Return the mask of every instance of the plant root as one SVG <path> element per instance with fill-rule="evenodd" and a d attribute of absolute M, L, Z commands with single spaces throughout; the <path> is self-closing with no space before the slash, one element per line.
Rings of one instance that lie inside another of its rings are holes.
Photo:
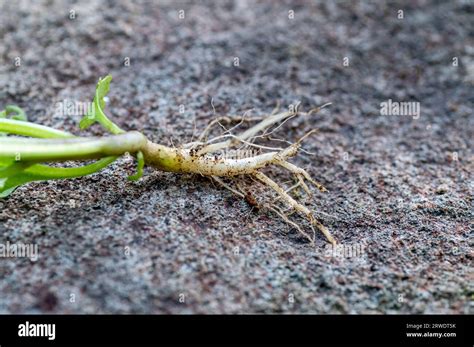
<path fill-rule="evenodd" d="M 295 200 L 287 193 L 275 182 L 267 176 L 261 172 L 257 172 L 253 175 L 264 184 L 272 189 L 281 196 L 284 201 L 295 210 L 307 218 L 310 223 L 318 228 L 324 235 L 331 244 L 335 245 L 337 243 L 326 227 L 316 220 L 311 211 L 306 207 L 299 203 Z M 305 233 L 302 234 L 307 237 L 312 244 L 315 241 Z"/>
<path fill-rule="evenodd" d="M 276 213 L 283 221 L 292 226 L 302 235 L 314 244 L 315 238 L 306 233 L 301 226 L 290 220 L 289 216 L 295 212 L 308 220 L 311 226 L 315 226 L 326 238 L 331 244 L 337 244 L 327 228 L 322 225 L 308 208 L 297 201 L 289 193 L 300 187 L 310 197 L 314 196 L 307 182 L 314 186 L 321 192 L 327 191 L 323 185 L 313 179 L 306 170 L 291 163 L 287 160 L 296 155 L 301 146 L 302 141 L 313 134 L 315 130 L 310 131 L 294 143 L 282 149 L 253 143 L 258 138 L 267 138 L 279 128 L 288 120 L 299 115 L 307 116 L 318 111 L 329 104 L 327 104 L 306 113 L 298 111 L 277 113 L 277 107 L 271 115 L 237 135 L 231 133 L 245 121 L 250 119 L 243 116 L 239 119 L 233 119 L 226 117 L 221 117 L 212 121 L 198 138 L 198 141 L 185 144 L 176 148 L 172 148 L 148 142 L 143 151 L 146 162 L 162 170 L 175 172 L 200 174 L 209 177 L 226 189 L 255 206 L 260 206 L 255 199 L 239 188 L 235 189 L 221 178 L 226 177 L 234 181 L 240 177 L 248 177 L 253 178 L 277 194 L 278 198 L 269 204 L 265 203 L 261 205 Z M 290 172 L 298 182 L 287 190 L 260 171 L 269 166 L 278 166 Z M 219 157 L 218 152 L 228 151 L 237 146 L 256 149 L 259 153 L 243 158 L 235 158 Z M 213 126 L 219 124 L 223 128 L 221 121 L 239 121 L 236 125 L 219 136 L 203 142 Z M 276 204 L 277 202 L 290 208 L 289 212 L 285 213 Z M 225 141 L 217 142 L 227 137 Z"/>
<path fill-rule="evenodd" d="M 162 171 L 199 174 L 210 178 L 239 197 L 245 199 L 249 205 L 258 210 L 263 207 L 273 212 L 312 243 L 316 240 L 313 226 L 317 227 L 332 244 L 337 243 L 329 232 L 314 216 L 310 210 L 289 194 L 298 188 L 304 190 L 309 197 L 313 196 L 307 181 L 321 191 L 326 190 L 321 184 L 312 179 L 307 171 L 289 162 L 290 158 L 296 155 L 301 148 L 302 141 L 316 131 L 310 131 L 294 143 L 269 137 L 291 119 L 300 115 L 309 116 L 330 104 L 323 105 L 306 113 L 298 111 L 299 104 L 291 111 L 278 113 L 279 103 L 270 115 L 239 134 L 232 133 L 245 122 L 252 122 L 258 119 L 247 118 L 245 113 L 242 117 L 221 117 L 211 122 L 195 142 L 175 146 L 171 138 L 171 147 L 149 141 L 142 133 L 135 131 L 126 132 L 108 119 L 103 110 L 112 77 L 109 75 L 99 80 L 94 98 L 94 110 L 85 114 L 80 123 L 81 129 L 85 129 L 95 123 L 101 124 L 112 136 L 95 138 L 91 137 L 79 137 L 47 127 L 29 123 L 23 111 L 15 106 L 8 106 L 0 114 L 0 198 L 10 195 L 16 187 L 34 181 L 80 177 L 99 171 L 114 162 L 119 156 L 129 153 L 137 159 L 137 174 L 127 177 L 131 180 L 137 180 L 142 176 L 145 163 Z M 280 167 L 291 173 L 298 182 L 292 187 L 285 189 L 261 171 L 268 166 Z M 271 203 L 259 203 L 260 197 L 253 194 L 253 188 L 243 190 L 238 183 L 246 179 L 259 182 L 279 197 Z M 39 163 L 100 159 L 94 163 L 75 168 L 53 167 Z M 309 220 L 314 236 L 309 235 L 300 225 L 289 219 L 294 212 Z M 285 148 L 268 146 L 258 142 L 262 140 L 267 142 L 277 140 L 290 145 Z M 208 135 L 217 123 L 224 131 L 221 135 L 207 140 Z M 221 178 L 226 178 L 238 185 L 236 190 Z M 229 129 L 222 125 L 224 121 L 228 123 L 239 122 Z M 24 138 L 3 136 L 7 134 L 21 135 L 34 138 Z M 221 151 L 226 151 L 227 155 L 223 157 Z M 239 157 L 234 158 L 235 151 Z M 9 115 L 13 119 L 5 119 Z"/>

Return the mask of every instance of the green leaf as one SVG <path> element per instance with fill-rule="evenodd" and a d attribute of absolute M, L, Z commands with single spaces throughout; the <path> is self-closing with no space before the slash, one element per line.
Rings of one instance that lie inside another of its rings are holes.
<path fill-rule="evenodd" d="M 0 199 L 3 198 L 7 197 L 13 193 L 13 191 L 17 188 L 15 185 L 15 187 L 3 190 L 0 190 Z"/>
<path fill-rule="evenodd" d="M 106 130 L 113 134 L 118 134 L 126 132 L 120 128 L 115 124 L 111 121 L 108 118 L 103 111 L 106 105 L 104 98 L 108 93 L 110 89 L 110 85 L 112 78 L 111 74 L 105 77 L 100 79 L 97 85 L 96 90 L 95 96 L 93 102 L 94 107 L 83 118 L 80 122 L 79 126 L 83 130 L 89 127 L 93 124 L 97 122 L 101 124 Z"/>
<path fill-rule="evenodd" d="M 27 122 L 27 117 L 24 111 L 20 107 L 13 105 L 7 105 L 5 109 L 5 110 L 1 111 L 0 114 L 0 119 L 11 118 L 9 119 Z M 3 132 L 0 132 L 0 136 L 6 136 L 7 134 Z"/>
<path fill-rule="evenodd" d="M 90 164 L 84 166 L 71 168 L 52 167 L 40 164 L 28 165 L 22 170 L 18 170 L 13 174 L 13 170 L 11 170 L 11 176 L 4 178 L 0 178 L 0 198 L 8 197 L 16 188 L 24 184 L 35 181 L 41 181 L 53 179 L 62 179 L 80 177 L 88 175 L 99 171 L 109 165 L 117 159 L 116 155 L 111 157 L 107 157 Z M 8 167 L 2 170 L 7 170 L 10 168 Z"/>
<path fill-rule="evenodd" d="M 106 130 L 114 134 L 120 134 L 126 132 L 110 121 L 104 112 L 105 104 L 104 97 L 109 93 L 112 76 L 108 74 L 106 77 L 99 79 L 96 89 L 96 93 L 93 101 L 94 107 L 81 121 L 79 125 L 81 129 L 85 129 L 97 122 L 101 124 Z M 142 152 L 137 152 L 137 173 L 128 177 L 129 180 L 134 181 L 139 180 L 142 176 L 145 163 Z"/>
<path fill-rule="evenodd" d="M 19 161 L 21 162 L 14 162 L 9 165 L 5 167 L 0 167 L 0 178 L 7 178 L 15 175 L 24 170 L 33 164 L 34 163 L 28 162 L 23 162 Z"/>
<path fill-rule="evenodd" d="M 7 105 L 5 109 L 6 110 L 1 111 L 0 114 L 0 118 L 7 118 L 9 115 L 11 119 L 23 121 L 27 121 L 27 117 L 23 109 L 17 106 L 13 105 Z"/>
<path fill-rule="evenodd" d="M 0 156 L 0 168 L 4 168 L 3 167 L 11 165 L 14 162 L 10 159 L 8 159 Z"/>
<path fill-rule="evenodd" d="M 145 163 L 144 157 L 142 152 L 140 150 L 137 154 L 137 171 L 135 175 L 132 175 L 127 178 L 131 181 L 136 181 L 140 179 L 143 175 L 143 171 Z"/>
<path fill-rule="evenodd" d="M 16 187 L 17 186 L 5 187 L 10 177 L 16 176 L 33 164 L 28 162 L 10 162 L 7 166 L 3 165 L 0 168 L 0 198 L 6 197 L 13 192 Z M 6 164 L 6 161 L 4 161 L 0 164 Z"/>

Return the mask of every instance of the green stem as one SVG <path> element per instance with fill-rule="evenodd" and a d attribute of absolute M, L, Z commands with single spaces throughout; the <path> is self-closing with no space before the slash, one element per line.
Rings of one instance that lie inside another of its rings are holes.
<path fill-rule="evenodd" d="M 37 138 L 71 138 L 75 135 L 48 127 L 28 122 L 10 119 L 0 119 L 0 132 L 4 132 L 17 135 L 34 137 Z"/>
<path fill-rule="evenodd" d="M 127 152 L 132 153 L 138 152 L 145 147 L 147 140 L 144 135 L 135 131 L 109 137 L 93 138 L 85 138 L 81 137 L 58 139 L 5 138 L 0 138 L 0 157 L 7 160 L 18 161 L 26 161 L 41 162 L 54 161 L 77 160 L 100 158 L 108 156 L 116 156 L 121 155 Z"/>

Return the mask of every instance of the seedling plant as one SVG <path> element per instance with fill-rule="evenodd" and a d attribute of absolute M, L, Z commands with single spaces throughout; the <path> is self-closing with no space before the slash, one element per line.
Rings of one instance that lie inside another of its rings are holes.
<path fill-rule="evenodd" d="M 168 146 L 150 141 L 140 132 L 123 130 L 109 119 L 104 112 L 106 95 L 108 94 L 112 77 L 109 75 L 99 80 L 93 101 L 93 106 L 80 122 L 80 128 L 85 129 L 99 122 L 110 135 L 99 137 L 80 137 L 73 134 L 30 122 L 21 108 L 11 105 L 0 112 L 0 198 L 4 198 L 13 193 L 16 188 L 29 182 L 80 177 L 95 173 L 110 165 L 123 155 L 130 154 L 136 158 L 137 164 L 136 174 L 128 177 L 131 181 L 140 179 L 145 165 L 167 172 L 197 174 L 208 177 L 253 205 L 266 208 L 294 228 L 312 243 L 316 240 L 314 226 L 323 234 L 330 243 L 337 244 L 328 229 L 318 221 L 311 210 L 297 200 L 295 192 L 300 189 L 311 197 L 313 193 L 309 186 L 312 185 L 322 192 L 326 191 L 323 186 L 311 178 L 307 171 L 291 163 L 289 159 L 296 155 L 304 139 L 315 132 L 311 131 L 293 143 L 289 143 L 283 149 L 256 144 L 255 139 L 266 138 L 290 119 L 299 116 L 309 116 L 327 105 L 305 112 L 294 110 L 279 113 L 275 110 L 270 116 L 261 119 L 244 131 L 234 134 L 239 125 L 246 121 L 253 122 L 244 116 L 238 119 L 238 124 L 220 135 L 209 139 L 208 134 L 213 126 L 229 119 L 225 117 L 213 120 L 198 138 L 191 142 L 176 146 Z M 270 202 L 259 203 L 256 198 L 238 184 L 241 179 L 256 181 L 275 193 L 276 199 Z M 295 179 L 295 184 L 286 189 L 262 171 L 269 166 L 279 167 L 291 173 Z M 258 149 L 255 154 L 244 158 L 232 158 L 219 156 L 216 154 L 236 147 Z M 62 167 L 50 164 L 72 160 L 94 162 L 75 167 Z M 303 218 L 313 233 L 305 231 L 306 227 L 292 216 L 296 214 Z"/>

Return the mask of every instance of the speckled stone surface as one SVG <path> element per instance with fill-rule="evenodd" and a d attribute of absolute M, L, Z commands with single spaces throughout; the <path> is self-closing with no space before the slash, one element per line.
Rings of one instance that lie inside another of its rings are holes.
<path fill-rule="evenodd" d="M 80 115 L 65 117 L 54 112 L 56 102 L 66 99 L 90 102 L 98 77 L 111 73 L 114 78 L 107 108 L 111 118 L 124 128 L 142 130 L 149 138 L 166 144 L 191 141 L 195 124 L 198 132 L 214 117 L 211 99 L 217 114 L 238 114 L 253 108 L 253 115 L 269 114 L 278 100 L 283 107 L 299 101 L 304 110 L 330 101 L 334 105 L 309 118 L 290 120 L 278 135 L 292 141 L 316 126 L 320 131 L 303 146 L 315 155 L 302 153 L 291 161 L 305 168 L 330 190 L 306 202 L 344 247 L 362 252 L 352 256 L 330 253 L 322 236 L 313 247 L 271 214 L 253 212 L 247 203 L 202 177 L 157 172 L 149 168 L 137 184 L 125 179 L 135 169 L 132 158 L 123 158 L 102 172 L 86 178 L 28 184 L 0 203 L 0 243 L 37 243 L 40 255 L 36 263 L 24 258 L 0 258 L 0 313 L 472 313 L 473 281 L 472 267 L 474 50 L 473 3 L 468 1 L 352 2 L 217 1 L 210 3 L 127 1 L 0 1 L 0 107 L 12 103 L 23 106 L 32 121 L 77 133 Z M 380 104 L 389 100 L 420 102 L 420 117 L 380 115 Z M 84 134 L 102 134 L 101 128 L 95 126 Z"/>

